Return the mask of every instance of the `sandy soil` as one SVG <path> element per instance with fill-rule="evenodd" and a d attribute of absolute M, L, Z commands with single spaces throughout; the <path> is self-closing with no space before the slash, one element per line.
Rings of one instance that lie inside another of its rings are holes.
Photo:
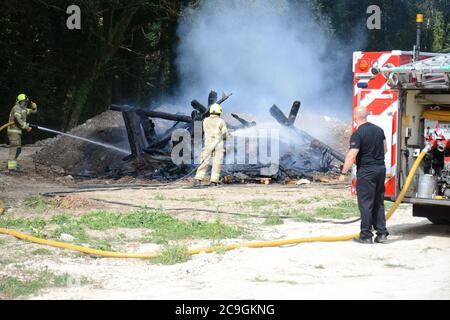
<path fill-rule="evenodd" d="M 32 257 L 24 263 L 26 267 L 38 270 L 46 268 L 55 273 L 68 273 L 74 278 L 71 287 L 60 289 L 45 289 L 31 299 L 450 299 L 450 226 L 433 225 L 425 219 L 412 217 L 410 205 L 403 205 L 389 223 L 390 241 L 385 244 L 363 245 L 352 242 L 303 244 L 278 248 L 250 249 L 240 249 L 224 253 L 202 254 L 193 257 L 190 261 L 170 266 L 157 264 L 142 260 L 126 260 L 95 258 L 52 248 L 53 255 Z M 319 196 L 324 199 L 320 205 L 326 204 L 327 199 L 342 199 L 351 197 L 346 186 L 336 185 L 312 184 L 307 186 L 253 185 L 241 185 L 210 189 L 186 189 L 184 185 L 176 189 L 134 190 L 120 190 L 76 195 L 80 200 L 95 199 L 92 205 L 74 210 L 74 214 L 81 214 L 91 209 L 104 208 L 109 210 L 128 211 L 133 209 L 118 203 L 126 203 L 166 209 L 182 209 L 177 211 L 168 211 L 181 218 L 215 219 L 218 213 L 204 212 L 198 209 L 215 209 L 225 222 L 250 226 L 258 239 L 271 239 L 292 238 L 315 235 L 340 235 L 358 232 L 358 224 L 338 225 L 327 223 L 310 223 L 285 220 L 283 225 L 266 226 L 260 218 L 243 218 L 233 213 L 252 213 L 249 209 L 241 206 L 242 202 L 259 199 L 279 200 L 288 203 L 300 198 Z M 27 176 L 13 177 L 1 175 L 2 183 L 7 182 L 6 192 L 2 190 L 2 197 L 7 197 L 12 205 L 19 203 L 27 194 L 67 188 L 76 182 L 42 180 L 30 171 Z M 5 257 L 23 249 L 36 249 L 41 247 L 1 235 L 0 256 Z M 156 245 L 142 243 L 125 249 L 143 252 L 158 249 Z M 30 214 L 20 209 L 12 209 L 6 215 L 23 216 Z M 86 277 L 91 281 L 86 285 L 77 285 L 77 280 Z M 192 246 L 210 245 L 212 241 L 196 241 Z M 4 149 L 0 148 L 0 163 L 5 157 Z M 320 204 L 312 203 L 307 205 L 313 208 Z M 239 238 L 228 242 L 244 241 Z"/>

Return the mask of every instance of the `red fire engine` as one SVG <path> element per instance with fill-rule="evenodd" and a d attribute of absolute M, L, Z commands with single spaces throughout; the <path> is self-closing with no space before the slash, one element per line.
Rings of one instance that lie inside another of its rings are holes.
<path fill-rule="evenodd" d="M 429 143 L 433 148 L 425 158 L 416 174 L 415 179 L 404 201 L 413 204 L 413 215 L 427 218 L 434 223 L 450 223 L 450 54 L 426 53 L 420 51 L 420 26 L 423 19 L 418 15 L 418 40 L 413 52 L 398 51 L 378 52 L 355 52 L 353 58 L 354 88 L 353 107 L 366 106 L 370 112 L 369 121 L 383 128 L 388 146 L 386 157 L 386 198 L 395 200 L 403 186 L 413 163 L 425 145 Z"/>

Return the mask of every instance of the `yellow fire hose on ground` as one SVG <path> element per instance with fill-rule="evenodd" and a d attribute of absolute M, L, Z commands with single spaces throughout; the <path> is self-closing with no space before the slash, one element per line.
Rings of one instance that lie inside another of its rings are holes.
<path fill-rule="evenodd" d="M 150 259 L 158 257 L 161 253 L 160 252 L 138 253 L 126 253 L 98 250 L 76 245 L 34 237 L 13 229 L 0 228 L 0 234 L 10 235 L 20 239 L 34 243 L 60 248 L 72 250 L 96 256 L 115 258 L 131 258 Z M 359 232 L 355 234 L 336 236 L 326 236 L 308 237 L 280 240 L 273 241 L 253 242 L 244 243 L 201 248 L 188 250 L 188 255 L 195 255 L 203 252 L 208 253 L 225 250 L 231 250 L 241 248 L 255 248 L 274 247 L 288 245 L 293 245 L 302 243 L 321 242 L 331 242 L 348 241 L 359 236 Z M 414 178 L 415 173 L 426 154 L 431 150 L 431 146 L 427 145 L 420 154 L 414 163 L 402 189 L 394 204 L 389 210 L 386 215 L 386 220 L 389 220 L 402 202 Z M 4 209 L 3 203 L 0 203 L 0 214 Z M 7 126 L 0 127 L 0 132 Z"/>

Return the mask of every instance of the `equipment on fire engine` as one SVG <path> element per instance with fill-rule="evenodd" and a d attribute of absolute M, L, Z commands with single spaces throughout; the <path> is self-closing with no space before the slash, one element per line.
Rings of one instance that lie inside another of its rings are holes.
<path fill-rule="evenodd" d="M 424 121 L 424 141 L 434 148 L 428 153 L 423 165 L 423 173 L 419 177 L 419 184 L 417 197 L 422 198 L 431 198 L 436 199 L 436 197 L 443 198 L 450 197 L 450 121 L 440 121 L 439 119 L 447 120 L 450 116 L 450 111 L 439 110 L 439 113 L 432 110 L 428 110 L 423 113 Z"/>

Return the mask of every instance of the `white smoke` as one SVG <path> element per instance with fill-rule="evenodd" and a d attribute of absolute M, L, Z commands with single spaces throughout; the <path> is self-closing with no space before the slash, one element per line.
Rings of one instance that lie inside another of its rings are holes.
<path fill-rule="evenodd" d="M 343 80 L 350 71 L 351 50 L 337 43 L 329 31 L 321 28 L 307 6 L 295 4 L 287 0 L 215 0 L 213 1 L 201 1 L 197 8 L 185 8 L 178 32 L 180 40 L 177 63 L 181 81 L 180 94 L 182 101 L 197 99 L 206 104 L 207 93 L 211 90 L 228 93 L 232 91 L 233 95 L 223 106 L 225 112 L 243 112 L 269 117 L 269 108 L 276 103 L 287 115 L 294 100 L 300 100 L 302 104 L 301 112 L 333 113 L 338 116 L 351 114 L 352 82 L 345 86 Z"/>

